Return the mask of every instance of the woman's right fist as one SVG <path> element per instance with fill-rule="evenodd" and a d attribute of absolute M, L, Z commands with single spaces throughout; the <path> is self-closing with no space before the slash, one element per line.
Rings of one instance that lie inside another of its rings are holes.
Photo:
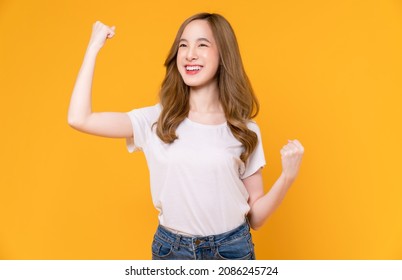
<path fill-rule="evenodd" d="M 93 25 L 93 27 L 91 37 L 89 44 L 89 46 L 94 47 L 98 49 L 102 48 L 106 41 L 108 39 L 112 38 L 115 34 L 115 26 L 110 27 L 106 25 L 99 21 L 96 21 Z"/>

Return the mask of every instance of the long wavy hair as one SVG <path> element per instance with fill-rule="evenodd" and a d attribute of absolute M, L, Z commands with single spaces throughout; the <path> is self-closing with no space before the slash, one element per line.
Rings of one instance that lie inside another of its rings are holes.
<path fill-rule="evenodd" d="M 244 148 L 240 158 L 245 164 L 255 148 L 258 140 L 256 133 L 247 128 L 247 123 L 258 114 L 259 108 L 259 104 L 244 69 L 236 37 L 232 28 L 228 21 L 222 16 L 218 14 L 201 13 L 193 16 L 184 21 L 177 33 L 176 37 L 165 62 L 166 74 L 161 86 L 160 95 L 160 102 L 162 110 L 157 123 L 156 133 L 161 140 L 166 143 L 172 143 L 177 139 L 176 130 L 180 123 L 188 116 L 189 110 L 189 99 L 190 87 L 185 84 L 178 70 L 177 63 L 177 56 L 179 45 L 179 41 L 186 26 L 191 22 L 195 20 L 206 20 L 209 24 L 214 36 L 217 46 L 220 58 L 220 64 L 216 74 L 219 91 L 219 99 L 224 111 L 228 126 L 235 138 L 241 142 Z"/>

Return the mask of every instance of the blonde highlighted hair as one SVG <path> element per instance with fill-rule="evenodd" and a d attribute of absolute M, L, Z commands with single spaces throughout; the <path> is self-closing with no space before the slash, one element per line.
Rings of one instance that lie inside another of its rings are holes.
<path fill-rule="evenodd" d="M 177 33 L 176 37 L 165 62 L 166 74 L 161 86 L 160 95 L 160 102 L 162 109 L 160 116 L 157 122 L 156 133 L 161 140 L 166 143 L 172 143 L 178 138 L 175 132 L 180 123 L 188 116 L 189 110 L 189 96 L 190 88 L 184 82 L 178 70 L 177 63 L 177 56 L 179 45 L 179 41 L 186 26 L 191 22 L 195 20 L 206 20 L 209 24 L 214 36 L 218 48 L 220 59 L 220 65 L 216 74 L 219 91 L 219 99 L 223 108 L 228 125 L 234 137 L 242 143 L 244 148 L 240 158 L 245 163 L 256 147 L 258 139 L 256 133 L 247 128 L 247 123 L 258 114 L 259 108 L 259 104 L 244 69 L 236 37 L 232 28 L 228 21 L 222 16 L 218 14 L 202 13 L 193 16 L 184 21 Z"/>

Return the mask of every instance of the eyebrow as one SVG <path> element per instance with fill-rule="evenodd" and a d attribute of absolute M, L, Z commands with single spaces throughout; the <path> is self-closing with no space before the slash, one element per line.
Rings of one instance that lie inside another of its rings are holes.
<path fill-rule="evenodd" d="M 199 38 L 195 41 L 199 42 L 200 41 L 205 41 L 209 43 L 212 43 L 206 38 L 200 37 L 202 38 Z M 188 42 L 188 40 L 183 38 L 182 38 L 178 41 L 180 42 L 184 41 Z"/>

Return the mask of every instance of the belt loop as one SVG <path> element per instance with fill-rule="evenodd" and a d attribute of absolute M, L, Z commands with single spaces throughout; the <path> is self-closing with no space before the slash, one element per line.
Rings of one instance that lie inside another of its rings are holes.
<path fill-rule="evenodd" d="M 208 237 L 210 246 L 212 251 L 215 252 L 215 247 L 214 236 L 212 235 Z"/>
<path fill-rule="evenodd" d="M 181 235 L 178 235 L 177 233 L 176 238 L 176 239 L 174 243 L 174 249 L 176 250 L 180 249 L 179 248 L 180 243 Z"/>

